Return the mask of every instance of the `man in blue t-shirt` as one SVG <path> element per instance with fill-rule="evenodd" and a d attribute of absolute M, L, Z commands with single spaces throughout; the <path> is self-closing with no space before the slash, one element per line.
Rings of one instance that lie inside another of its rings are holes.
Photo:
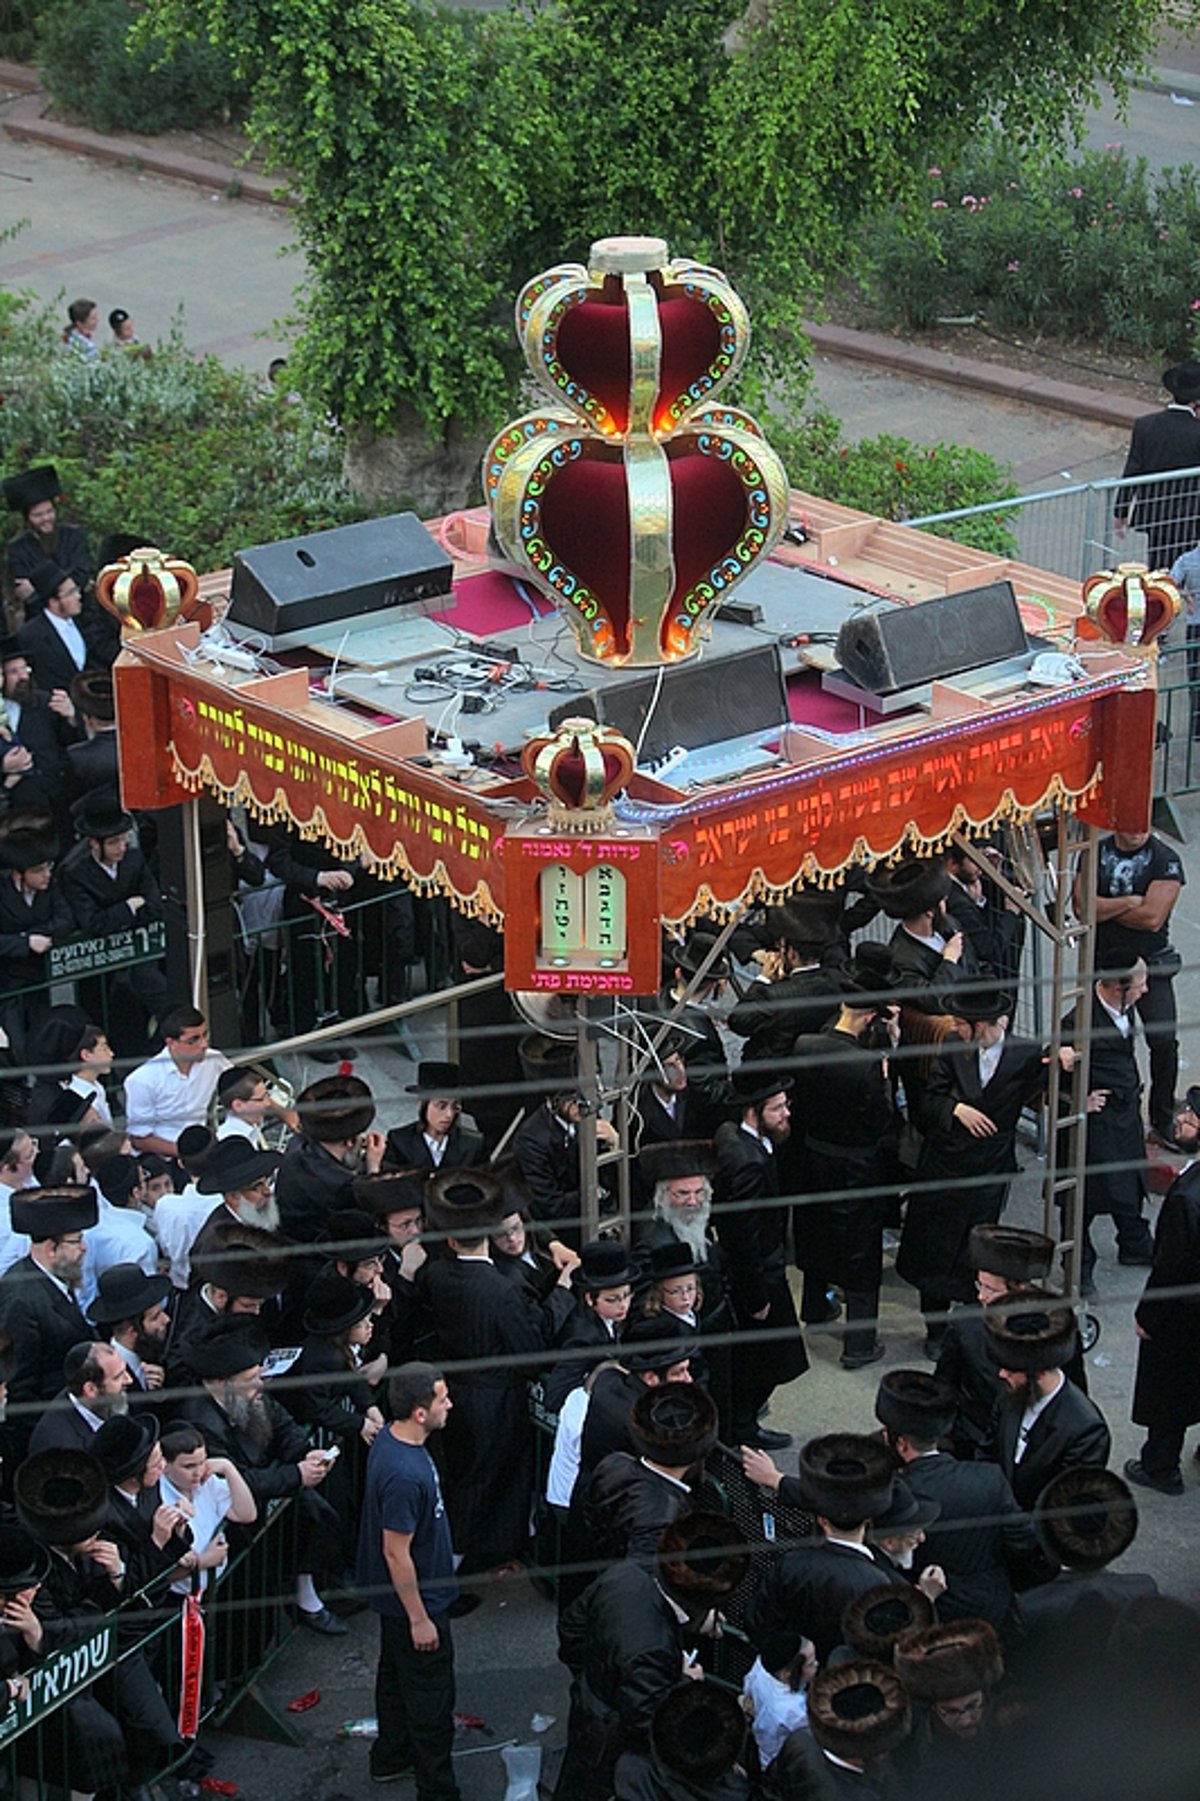
<path fill-rule="evenodd" d="M 378 1736 L 370 1756 L 370 1776 L 379 1783 L 415 1775 L 418 1801 L 460 1801 L 451 1762 L 455 1684 L 450 1608 L 457 1594 L 450 1532 L 437 1471 L 425 1444 L 430 1435 L 444 1426 L 452 1406 L 445 1380 L 432 1365 L 414 1362 L 402 1365 L 390 1379 L 389 1401 L 394 1420 L 374 1441 L 368 1458 L 361 1514 L 357 1580 L 380 1621 L 380 1650 L 376 1681 Z"/>

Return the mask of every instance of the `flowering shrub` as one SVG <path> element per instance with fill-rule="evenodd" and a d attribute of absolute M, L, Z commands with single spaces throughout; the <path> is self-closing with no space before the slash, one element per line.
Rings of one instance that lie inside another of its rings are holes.
<path fill-rule="evenodd" d="M 1107 346 L 1173 358 L 1193 354 L 1200 345 L 1200 201 L 1191 165 L 1151 177 L 1144 159 L 1129 157 L 1118 144 L 1067 159 L 1024 160 L 998 141 L 989 141 L 958 169 L 930 166 L 918 196 L 873 218 L 858 235 L 851 264 L 867 301 L 890 321 L 912 329 L 929 329 L 939 319 L 978 314 L 999 329 L 1092 339 Z"/>

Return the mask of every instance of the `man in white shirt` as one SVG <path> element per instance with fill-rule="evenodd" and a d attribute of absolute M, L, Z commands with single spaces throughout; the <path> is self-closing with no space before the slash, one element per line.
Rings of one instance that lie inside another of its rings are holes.
<path fill-rule="evenodd" d="M 21 1127 L 0 1130 L 0 1274 L 29 1253 L 31 1240 L 25 1235 L 13 1230 L 10 1213 L 10 1204 L 12 1193 L 34 1185 L 33 1165 L 37 1149 L 34 1138 Z"/>
<path fill-rule="evenodd" d="M 253 1524 L 257 1517 L 257 1507 L 250 1489 L 230 1458 L 208 1457 L 202 1432 L 192 1424 L 179 1424 L 165 1434 L 160 1444 L 166 1467 L 157 1485 L 162 1502 L 178 1509 L 186 1518 L 191 1531 L 193 1563 L 186 1559 L 181 1567 L 187 1573 L 171 1586 L 176 1593 L 203 1592 L 208 1582 L 208 1571 L 222 1567 L 229 1553 L 222 1528 L 226 1518 L 239 1525 Z"/>
<path fill-rule="evenodd" d="M 135 1158 L 123 1156 L 107 1158 L 96 1170 L 95 1183 L 99 1191 L 97 1224 L 88 1234 L 88 1251 L 80 1297 L 85 1310 L 90 1310 L 100 1275 L 115 1265 L 134 1263 L 150 1277 L 156 1273 L 158 1265 L 158 1245 L 144 1223 L 144 1218 L 136 1203 L 141 1181 L 141 1173 Z"/>
<path fill-rule="evenodd" d="M 187 1289 L 190 1279 L 190 1253 L 192 1244 L 209 1215 L 222 1204 L 221 1194 L 201 1193 L 196 1185 L 207 1155 L 217 1140 L 206 1126 L 186 1126 L 178 1141 L 179 1158 L 190 1180 L 182 1192 L 165 1194 L 156 1202 L 153 1225 L 161 1253 L 168 1260 L 171 1285 L 179 1290 Z"/>
<path fill-rule="evenodd" d="M 189 1005 L 172 1008 L 160 1022 L 165 1043 L 162 1050 L 127 1076 L 125 1083 L 127 1129 L 135 1151 L 152 1151 L 169 1158 L 176 1158 L 179 1133 L 189 1125 L 205 1125 L 220 1075 L 231 1066 L 224 1054 L 209 1047 L 207 1022 L 197 1009 Z"/>

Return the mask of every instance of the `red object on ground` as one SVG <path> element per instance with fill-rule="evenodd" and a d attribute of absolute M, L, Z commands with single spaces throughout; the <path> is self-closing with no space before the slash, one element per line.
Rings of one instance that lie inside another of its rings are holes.
<path fill-rule="evenodd" d="M 310 1710 L 320 1702 L 321 1692 L 318 1687 L 286 1703 L 286 1710 L 293 1713 L 301 1713 Z"/>
<path fill-rule="evenodd" d="M 199 1786 L 202 1791 L 225 1796 L 235 1796 L 238 1792 L 238 1787 L 236 1783 L 208 1776 L 200 1779 Z"/>

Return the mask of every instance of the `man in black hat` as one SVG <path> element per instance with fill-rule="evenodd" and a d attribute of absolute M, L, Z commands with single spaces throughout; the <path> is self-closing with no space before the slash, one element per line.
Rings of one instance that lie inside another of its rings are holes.
<path fill-rule="evenodd" d="M 1200 401 L 1200 362 L 1190 359 L 1164 370 L 1162 381 L 1171 398 L 1165 409 L 1137 418 L 1133 430 L 1122 477 L 1134 477 L 1200 467 L 1200 420 L 1196 415 L 1196 403 Z M 1152 570 L 1169 570 L 1178 557 L 1192 548 L 1200 537 L 1200 477 L 1186 477 L 1117 490 L 1112 522 L 1119 540 L 1130 524 L 1147 535 L 1147 561 Z"/>
<path fill-rule="evenodd" d="M 108 669 L 120 647 L 97 608 L 86 609 L 82 591 L 72 575 L 53 562 L 38 563 L 32 574 L 35 600 L 41 603 L 38 611 L 31 613 L 17 633 L 17 644 L 35 669 L 42 690 L 65 699 L 74 721 L 70 692 L 75 678 L 86 669 Z"/>
<path fill-rule="evenodd" d="M 29 816 L 26 824 L 20 815 L 12 815 L 0 837 L 0 991 L 9 996 L 0 1009 L 0 1021 L 18 1055 L 24 1055 L 27 1036 L 49 1012 L 49 991 L 20 994 L 45 982 L 47 952 L 70 936 L 74 923 L 61 891 L 52 879 L 57 846 L 44 816 Z"/>
<path fill-rule="evenodd" d="M 614 1778 L 613 1801 L 678 1801 L 701 1793 L 710 1801 L 749 1801 L 754 1790 L 739 1763 L 746 1732 L 746 1718 L 735 1695 L 711 1681 L 683 1681 L 660 1702 L 651 1722 L 649 1753 L 626 1753 L 618 1760 Z"/>
<path fill-rule="evenodd" d="M 261 1369 L 269 1344 L 255 1320 L 227 1314 L 189 1340 L 188 1360 L 205 1392 L 184 1402 L 183 1417 L 202 1431 L 209 1453 L 229 1457 L 243 1476 L 261 1514 L 271 1499 L 295 1496 L 299 1515 L 296 1602 L 300 1624 L 325 1636 L 343 1636 L 346 1626 L 324 1606 L 313 1578 L 334 1560 L 340 1535 L 337 1518 L 322 1498 L 313 1492 L 326 1478 L 335 1460 L 328 1451 L 310 1448 L 306 1434 L 279 1402 L 264 1392 Z"/>
<path fill-rule="evenodd" d="M 555 1791 L 556 1801 L 610 1801 L 616 1760 L 624 1753 L 646 1750 L 656 1708 L 683 1676 L 686 1652 L 715 1611 L 740 1586 L 750 1567 L 745 1538 L 732 1519 L 696 1512 L 677 1519 L 661 1536 L 657 1571 L 628 1560 L 606 1568 L 559 1619 L 559 1656 L 573 1675 L 567 1750 Z"/>
<path fill-rule="evenodd" d="M 746 1041 L 741 1060 L 747 1066 L 764 1064 L 777 1071 L 789 1070 L 792 1045 L 798 1036 L 819 1033 L 837 1010 L 841 990 L 836 975 L 822 963 L 832 943 L 841 906 L 838 894 L 806 893 L 792 897 L 785 905 L 767 908 L 766 934 L 770 947 L 759 954 L 760 971 L 744 997 L 731 1011 L 726 1024 Z"/>
<path fill-rule="evenodd" d="M 387 1133 L 385 1159 L 394 1168 L 431 1170 L 474 1167 L 484 1160 L 484 1143 L 482 1135 L 463 1122 L 459 1092 L 463 1082 L 458 1064 L 425 1060 L 418 1065 L 417 1082 L 407 1085 L 405 1091 L 419 1099 L 417 1121 L 392 1129 Z"/>
<path fill-rule="evenodd" d="M 166 1346 L 170 1323 L 165 1304 L 172 1289 L 167 1275 L 148 1275 L 135 1263 L 123 1263 L 112 1266 L 101 1274 L 90 1312 L 94 1325 L 109 1332 L 109 1345 L 125 1364 L 130 1376 L 130 1407 L 153 1409 L 155 1393 L 163 1387 L 165 1379 Z"/>
<path fill-rule="evenodd" d="M 70 697 L 85 736 L 67 746 L 68 782 L 72 800 L 106 789 L 116 792 L 119 786 L 119 766 L 113 679 L 110 671 L 85 669 L 71 683 Z"/>
<path fill-rule="evenodd" d="M 616 1560 L 627 1557 L 652 1559 L 663 1530 L 693 1503 L 689 1479 L 695 1476 L 717 1441 L 717 1413 L 711 1398 L 696 1383 L 664 1383 L 643 1389 L 630 1411 L 629 1432 L 635 1450 L 610 1452 L 593 1469 L 581 1504 L 593 1557 Z"/>
<path fill-rule="evenodd" d="M 968 1618 L 930 1626 L 902 1637 L 894 1651 L 894 1668 L 913 1701 L 920 1704 L 911 1741 L 904 1749 L 898 1774 L 902 1783 L 909 1777 L 918 1794 L 932 1797 L 943 1794 L 966 1795 L 988 1782 L 1004 1741 L 993 1736 L 990 1708 L 992 1692 L 1004 1674 L 1004 1655 L 995 1628 L 985 1620 Z"/>
<path fill-rule="evenodd" d="M 30 1237 L 30 1251 L 0 1276 L 0 1329 L 12 1335 L 15 1360 L 9 1382 L 9 1404 L 46 1402 L 54 1398 L 60 1386 L 64 1361 L 72 1346 L 91 1336 L 78 1300 L 86 1251 L 85 1231 L 97 1221 L 97 1202 L 91 1187 L 70 1186 L 54 1189 L 28 1189 L 13 1193 L 10 1204 L 13 1229 Z M 24 1441 L 32 1427 L 31 1419 L 13 1422 Z"/>
<path fill-rule="evenodd" d="M 840 974 L 840 1004 L 832 1020 L 819 1032 L 799 1035 L 795 1041 L 794 1132 L 803 1145 L 793 1223 L 797 1260 L 805 1272 L 802 1313 L 806 1325 L 830 1320 L 829 1284 L 843 1288 L 847 1326 L 842 1338 L 842 1367 L 857 1370 L 881 1359 L 885 1348 L 877 1330 L 882 1262 L 882 1235 L 897 1176 L 899 1125 L 886 1055 L 899 1039 L 898 1016 L 877 968 L 856 958 Z"/>
<path fill-rule="evenodd" d="M 980 971 L 989 971 L 1002 979 L 1007 987 L 1017 985 L 1025 938 L 1026 916 L 994 883 L 984 879 L 984 866 L 1003 867 L 1002 852 L 985 843 L 968 849 L 951 842 L 944 854 L 950 885 L 944 904 L 948 917 L 962 930 L 965 942 L 970 942 L 974 964 Z"/>
<path fill-rule="evenodd" d="M 727 1059 L 717 1026 L 705 1003 L 719 999 L 730 974 L 729 956 L 723 951 L 713 957 L 702 980 L 691 988 L 690 998 L 683 999 L 717 942 L 714 933 L 692 930 L 682 947 L 667 947 L 666 957 L 671 975 L 658 996 L 658 1013 L 669 1016 L 679 1036 L 697 1112 L 693 1128 L 704 1136 L 711 1136 L 720 1120 L 728 1117 L 729 1103 Z"/>
<path fill-rule="evenodd" d="M 86 535 L 81 527 L 59 520 L 56 503 L 61 491 L 56 468 L 45 464 L 6 479 L 0 485 L 9 508 L 23 516 L 24 528 L 8 542 L 7 571 L 17 601 L 26 609 L 35 598 L 31 575 L 40 562 L 52 561 L 69 573 L 83 591 L 92 581 L 92 561 Z"/>
<path fill-rule="evenodd" d="M 30 1454 L 49 1448 L 91 1449 L 91 1439 L 107 1419 L 127 1414 L 130 1374 L 122 1359 L 108 1344 L 86 1340 L 71 1347 L 63 1361 L 65 1384 L 35 1423 L 29 1442 Z"/>
<path fill-rule="evenodd" d="M 944 1571 L 936 1564 L 926 1564 L 918 1573 L 917 1554 L 926 1541 L 926 1530 L 940 1518 L 941 1505 L 925 1497 L 916 1497 L 901 1475 L 894 1478 L 892 1502 L 885 1513 L 871 1522 L 866 1539 L 878 1561 L 893 1568 L 897 1578 L 910 1582 L 933 1605 L 945 1591 L 947 1585 Z"/>
<path fill-rule="evenodd" d="M 681 1139 L 674 1142 L 643 1145 L 638 1157 L 640 1183 L 649 1197 L 649 1217 L 639 1231 L 628 1259 L 636 1306 L 642 1303 L 656 1278 L 655 1261 L 682 1250 L 688 1252 L 703 1288 L 703 1308 L 697 1323 L 702 1334 L 715 1337 L 729 1333 L 734 1324 L 726 1260 L 712 1230 L 713 1178 L 716 1168 L 715 1151 L 711 1140 Z M 724 1416 L 728 1406 L 719 1393 L 730 1386 L 729 1367 L 719 1376 L 716 1365 L 730 1366 L 728 1344 L 709 1348 L 710 1385 Z M 682 1266 L 674 1262 L 669 1267 L 681 1271 Z"/>
<path fill-rule="evenodd" d="M 57 873 L 78 929 L 89 936 L 104 936 L 136 926 L 158 924 L 163 918 L 160 889 L 142 851 L 129 842 L 134 822 L 112 793 L 100 791 L 87 796 L 80 810 L 81 838 L 62 859 Z M 146 1019 L 160 1019 L 168 1006 L 168 990 L 160 962 L 137 963 L 108 977 L 108 1007 L 97 979 L 91 977 L 80 985 L 80 1001 L 91 1018 L 108 1018 L 110 1035 L 118 1055 L 136 1056 L 144 1051 L 146 1035 L 139 1021 L 139 1010 Z M 128 993 L 128 1006 L 118 998 L 122 990 Z"/>
<path fill-rule="evenodd" d="M 1002 1214 L 1017 1170 L 1016 1137 L 1022 1113 L 1046 1089 L 1047 1061 L 1041 1044 L 1011 1037 L 1009 1030 L 1015 1002 L 1012 994 L 994 984 L 972 985 L 953 998 L 953 1011 L 970 1026 L 968 1040 L 946 1040 L 922 1088 L 917 1122 L 923 1137 L 896 1265 L 898 1274 L 918 1288 L 926 1326 L 926 1353 L 934 1359 L 939 1355 L 949 1304 L 972 1299 L 974 1284 L 966 1253 L 972 1226 L 996 1223 Z M 1063 1068 L 1072 1067 L 1075 1053 L 1063 1046 Z"/>
<path fill-rule="evenodd" d="M 575 1299 L 571 1312 L 553 1335 L 555 1355 L 545 1380 L 545 1400 L 550 1411 L 557 1412 L 568 1394 L 591 1376 L 599 1362 L 619 1355 L 619 1348 L 631 1305 L 631 1272 L 627 1252 L 619 1239 L 605 1238 L 585 1243 L 569 1279 Z"/>
<path fill-rule="evenodd" d="M 893 966 L 905 1004 L 928 1013 L 950 1012 L 949 998 L 960 982 L 977 971 L 972 953 L 945 906 L 950 881 L 943 859 L 906 857 L 893 867 L 872 872 L 867 888 L 887 917 L 897 922 L 890 943 Z"/>
<path fill-rule="evenodd" d="M 109 1508 L 102 1532 L 118 1546 L 125 1564 L 129 1593 L 139 1593 L 149 1582 L 162 1582 L 194 1565 L 187 1515 L 178 1505 L 160 1500 L 156 1486 L 166 1466 L 159 1445 L 157 1424 L 152 1418 L 125 1415 L 106 1420 L 93 1435 L 88 1448 L 103 1466 L 109 1485 Z"/>
<path fill-rule="evenodd" d="M 1200 1142 L 1200 1087 L 1190 1087 L 1173 1121 L 1172 1136 L 1189 1160 L 1179 1173 L 1163 1201 L 1155 1234 L 1153 1261 L 1134 1319 L 1139 1343 L 1132 1412 L 1133 1421 L 1148 1430 L 1140 1455 L 1124 1465 L 1126 1478 L 1141 1486 L 1176 1496 L 1184 1492 L 1180 1461 L 1187 1426 L 1200 1419 L 1200 1311 L 1196 1298 L 1200 1291 L 1200 1164 L 1195 1159 Z"/>
<path fill-rule="evenodd" d="M 513 1137 L 510 1151 L 529 1196 L 530 1210 L 537 1224 L 553 1226 L 554 1234 L 575 1251 L 581 1244 L 583 1205 L 579 1127 L 589 1106 L 579 1086 L 573 1046 L 538 1033 L 522 1038 L 519 1051 L 530 1078 L 541 1084 L 546 1099 L 535 1108 L 531 1098 L 526 1115 Z M 604 1149 L 617 1146 L 616 1129 L 607 1121 L 596 1117 L 593 1127 Z"/>
<path fill-rule="evenodd" d="M 287 1256 L 288 1244 L 280 1235 L 258 1229 L 233 1218 L 222 1218 L 199 1257 L 193 1257 L 191 1286 L 177 1298 L 167 1352 L 167 1381 L 170 1388 L 192 1385 L 197 1377 L 189 1358 L 192 1339 L 204 1336 L 219 1317 L 268 1316 L 263 1325 L 267 1336 L 286 1341 L 291 1320 L 282 1316 L 280 1298 L 292 1283 L 297 1301 L 309 1274 L 296 1275 L 296 1259 Z"/>
<path fill-rule="evenodd" d="M 191 1254 L 193 1263 L 210 1251 L 218 1224 L 233 1221 L 266 1232 L 278 1232 L 281 1220 L 281 1211 L 275 1191 L 277 1174 L 284 1159 L 280 1153 L 256 1148 L 247 1140 L 239 1136 L 216 1141 L 195 1186 L 200 1194 L 221 1196 L 222 1204 L 209 1214 L 192 1243 Z"/>
<path fill-rule="evenodd" d="M 384 1236 L 382 1279 L 392 1295 L 383 1320 L 388 1336 L 388 1361 L 390 1367 L 424 1359 L 434 1346 L 434 1329 L 427 1294 L 418 1278 L 429 1257 L 421 1241 L 424 1219 L 426 1176 L 404 1172 L 381 1171 L 375 1175 L 357 1177 L 351 1186 L 355 1203 L 380 1223 Z"/>
<path fill-rule="evenodd" d="M 863 1434 L 836 1433 L 808 1440 L 799 1454 L 799 1479 L 782 1477 L 769 1458 L 744 1453 L 745 1469 L 752 1482 L 776 1490 L 785 1503 L 798 1495 L 800 1504 L 815 1513 L 821 1536 L 819 1542 L 798 1545 L 773 1559 L 748 1611 L 746 1630 L 756 1646 L 788 1622 L 796 1623 L 812 1639 L 821 1663 L 841 1641 L 844 1609 L 859 1595 L 892 1582 L 895 1572 L 876 1559 L 865 1540 L 870 1523 L 887 1512 L 892 1503 L 895 1459 L 879 1438 Z"/>
<path fill-rule="evenodd" d="M 335 1075 L 310 1084 L 296 1099 L 300 1132 L 290 1140 L 279 1168 L 276 1190 L 282 1224 L 289 1237 L 300 1243 L 314 1244 L 325 1234 L 328 1211 L 353 1204 L 352 1184 L 357 1175 L 379 1173 L 385 1152 L 384 1135 L 371 1129 L 377 1107 L 368 1084 L 353 1075 Z"/>
<path fill-rule="evenodd" d="M 442 1359 L 456 1365 L 455 1406 L 446 1429 L 443 1463 L 453 1539 L 464 1570 L 483 1571 L 514 1561 L 527 1552 L 533 1473 L 533 1442 L 527 1383 L 541 1365 L 545 1344 L 542 1317 L 521 1288 L 507 1280 L 492 1263 L 488 1235 L 506 1211 L 501 1184 L 487 1171 L 443 1170 L 431 1179 L 426 1196 L 427 1227 L 444 1244 L 444 1254 L 432 1257 L 423 1274 Z"/>
<path fill-rule="evenodd" d="M 789 1093 L 793 1083 L 763 1072 L 737 1070 L 732 1077 L 740 1111 L 739 1122 L 725 1121 L 716 1133 L 715 1225 L 727 1260 L 739 1339 L 733 1353 L 735 1442 L 768 1450 L 786 1447 L 791 1436 L 761 1427 L 758 1416 L 776 1387 L 796 1379 L 809 1365 L 787 1277 L 787 1208 L 780 1196 L 776 1149 L 787 1138 L 790 1127 Z"/>
<path fill-rule="evenodd" d="M 1082 1466 L 1105 1467 L 1111 1451 L 1111 1435 L 1101 1411 L 1067 1379 L 1063 1367 L 1076 1349 L 1077 1329 L 1074 1313 L 1057 1296 L 1036 1289 L 1014 1300 L 999 1303 L 984 1315 L 989 1349 L 1007 1393 L 997 1416 L 995 1450 L 997 1462 L 1009 1481 L 1019 1505 L 1031 1510 L 1045 1484 L 1065 1469 Z"/>
<path fill-rule="evenodd" d="M 1015 1580 L 1044 1579 L 1046 1572 L 1038 1551 L 1031 1523 L 1018 1506 L 1007 1479 L 994 1463 L 964 1463 L 939 1448 L 939 1441 L 948 1435 L 954 1420 L 956 1401 L 954 1391 L 925 1371 L 900 1369 L 887 1372 L 878 1387 L 875 1410 L 885 1441 L 903 1465 L 903 1478 L 916 1499 L 936 1503 L 941 1510 L 934 1532 L 913 1561 L 920 1570 L 934 1563 L 945 1573 L 946 1592 L 938 1601 L 942 1618 L 984 1617 L 1001 1631 L 1011 1623 Z"/>

